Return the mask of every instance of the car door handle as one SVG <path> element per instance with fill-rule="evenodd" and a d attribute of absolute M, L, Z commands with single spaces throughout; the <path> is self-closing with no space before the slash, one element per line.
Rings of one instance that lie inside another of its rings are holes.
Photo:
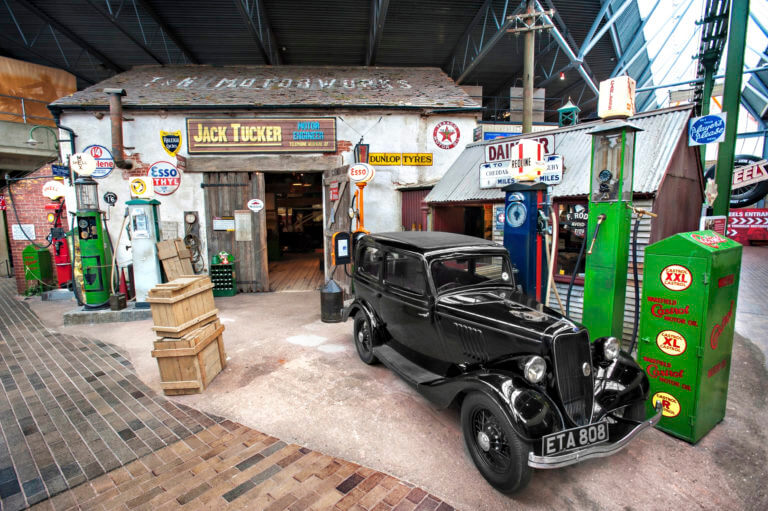
<path fill-rule="evenodd" d="M 430 314 L 428 313 L 430 312 L 427 312 L 423 313 L 417 313 L 417 316 L 425 318 L 428 318 Z"/>

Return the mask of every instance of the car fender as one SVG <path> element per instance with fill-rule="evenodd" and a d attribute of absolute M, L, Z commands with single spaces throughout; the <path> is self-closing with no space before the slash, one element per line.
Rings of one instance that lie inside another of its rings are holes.
<path fill-rule="evenodd" d="M 439 406 L 445 407 L 473 392 L 482 392 L 499 404 L 516 433 L 523 439 L 529 442 L 535 442 L 544 435 L 564 428 L 564 423 L 556 406 L 546 394 L 527 384 L 518 378 L 508 374 L 483 372 L 485 373 L 470 373 L 420 386 L 418 390 Z"/>
<path fill-rule="evenodd" d="M 358 311 L 364 312 L 368 318 L 371 324 L 371 327 L 374 332 L 381 332 L 381 328 L 383 324 L 376 314 L 373 307 L 370 304 L 363 300 L 355 299 L 349 306 L 344 309 L 343 314 L 343 321 L 345 321 L 351 317 L 353 318 Z"/>
<path fill-rule="evenodd" d="M 624 390 L 616 391 L 609 388 L 597 392 L 595 399 L 605 411 L 609 411 L 629 405 L 639 401 L 643 401 L 647 398 L 649 390 L 649 382 L 645 373 L 633 358 L 624 351 L 620 351 L 619 356 L 606 371 L 605 377 L 608 382 L 615 382 L 622 386 Z"/>

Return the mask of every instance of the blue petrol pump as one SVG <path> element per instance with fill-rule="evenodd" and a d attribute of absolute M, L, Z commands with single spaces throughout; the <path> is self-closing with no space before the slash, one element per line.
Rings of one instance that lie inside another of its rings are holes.
<path fill-rule="evenodd" d="M 543 183 L 513 183 L 503 188 L 506 194 L 505 203 L 504 246 L 509 251 L 511 260 L 517 269 L 516 282 L 522 286 L 523 292 L 542 303 L 547 295 L 548 277 L 547 255 L 545 242 L 547 186 Z"/>

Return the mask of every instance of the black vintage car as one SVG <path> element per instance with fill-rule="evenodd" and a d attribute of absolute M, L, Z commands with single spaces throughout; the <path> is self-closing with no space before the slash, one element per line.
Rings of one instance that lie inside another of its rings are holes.
<path fill-rule="evenodd" d="M 368 364 L 383 363 L 438 406 L 460 405 L 463 439 L 475 465 L 490 484 L 502 492 L 512 493 L 526 486 L 534 468 L 556 468 L 617 452 L 643 430 L 657 424 L 662 410 L 646 421 L 644 404 L 649 388 L 647 377 L 629 354 L 621 350 L 618 340 L 612 337 L 590 340 L 585 328 L 523 294 L 516 284 L 507 251 L 500 244 L 472 237 L 440 232 L 398 232 L 363 236 L 354 248 L 354 300 L 344 313 L 354 319 L 354 341 L 361 360 Z"/>

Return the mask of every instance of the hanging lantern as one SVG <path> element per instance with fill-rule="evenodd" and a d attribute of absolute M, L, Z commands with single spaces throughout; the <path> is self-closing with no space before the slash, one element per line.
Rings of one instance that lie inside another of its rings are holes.
<path fill-rule="evenodd" d="M 354 148 L 354 163 L 368 163 L 369 159 L 369 144 L 358 143 Z"/>

